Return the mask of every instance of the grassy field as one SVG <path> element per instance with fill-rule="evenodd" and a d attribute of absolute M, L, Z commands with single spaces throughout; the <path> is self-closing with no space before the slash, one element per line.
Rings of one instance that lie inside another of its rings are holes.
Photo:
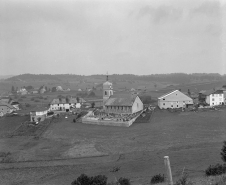
<path fill-rule="evenodd" d="M 4 137 L 0 139 L 0 151 L 5 153 L 10 152 L 10 158 L 12 163 L 0 163 L 0 184 L 17 184 L 15 183 L 38 185 L 38 184 L 55 185 L 69 184 L 78 176 L 82 173 L 86 173 L 92 175 L 104 174 L 108 176 L 111 181 L 114 177 L 109 170 L 115 166 L 121 166 L 120 170 L 116 176 L 121 176 L 130 178 L 134 184 L 148 184 L 152 176 L 159 173 L 164 173 L 164 167 L 163 158 L 166 154 L 170 157 L 173 175 L 175 179 L 179 177 L 184 167 L 192 178 L 204 176 L 204 171 L 210 164 L 214 164 L 221 161 L 220 156 L 220 150 L 226 137 L 226 127 L 225 123 L 226 115 L 226 109 L 217 111 L 171 113 L 167 111 L 156 110 L 152 116 L 151 122 L 145 123 L 135 123 L 129 128 L 88 125 L 80 123 L 73 123 L 73 117 L 72 115 L 67 118 L 61 117 L 50 124 L 39 139 L 30 136 Z M 1 132 L 9 132 L 17 127 L 23 120 L 21 116 L 20 120 L 12 122 L 9 128 L 2 126 L 11 120 L 0 120 Z M 31 161 L 28 163 L 22 161 L 24 161 Z"/>

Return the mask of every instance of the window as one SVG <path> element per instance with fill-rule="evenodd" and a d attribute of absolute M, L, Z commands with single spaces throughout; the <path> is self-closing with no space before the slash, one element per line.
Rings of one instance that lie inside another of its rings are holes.
<path fill-rule="evenodd" d="M 165 105 L 165 103 L 162 104 Z"/>
<path fill-rule="evenodd" d="M 170 106 L 173 107 L 173 105 Z"/>
<path fill-rule="evenodd" d="M 178 105 L 177 106 L 178 108 Z"/>
<path fill-rule="evenodd" d="M 162 99 L 165 100 L 165 99 L 166 98 Z"/>
<path fill-rule="evenodd" d="M 107 91 L 105 91 L 105 95 L 107 95 Z"/>
<path fill-rule="evenodd" d="M 139 108 L 139 104 L 137 102 L 137 108 Z"/>
<path fill-rule="evenodd" d="M 212 101 L 214 101 L 214 98 L 212 98 Z"/>

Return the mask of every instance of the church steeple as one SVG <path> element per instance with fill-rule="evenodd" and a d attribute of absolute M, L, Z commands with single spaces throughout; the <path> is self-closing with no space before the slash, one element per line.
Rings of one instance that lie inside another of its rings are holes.
<path fill-rule="evenodd" d="M 105 103 L 110 97 L 111 96 L 113 95 L 113 90 L 112 83 L 108 81 L 108 74 L 107 72 L 106 78 L 106 82 L 103 83 L 103 106 Z"/>

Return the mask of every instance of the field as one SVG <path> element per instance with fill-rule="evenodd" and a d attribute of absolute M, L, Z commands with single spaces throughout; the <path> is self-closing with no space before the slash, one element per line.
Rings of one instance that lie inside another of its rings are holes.
<path fill-rule="evenodd" d="M 116 176 L 121 176 L 130 178 L 134 184 L 148 184 L 152 176 L 159 173 L 164 173 L 164 168 L 163 157 L 167 154 L 170 158 L 174 178 L 178 178 L 184 167 L 191 177 L 199 177 L 204 175 L 204 171 L 210 164 L 214 164 L 221 161 L 220 156 L 220 151 L 222 144 L 226 137 L 226 127 L 225 123 L 226 115 L 226 109 L 215 111 L 204 111 L 194 112 L 172 113 L 165 111 L 156 110 L 148 123 L 135 123 L 128 128 L 88 125 L 80 123 L 73 123 L 73 115 L 67 118 L 61 117 L 53 121 L 38 138 L 31 136 L 18 136 L 8 137 L 3 135 L 0 140 L 0 153 L 5 154 L 9 153 L 8 157 L 9 163 L 0 163 L 0 184 L 13 184 L 36 185 L 40 184 L 53 185 L 69 184 L 78 176 L 82 173 L 86 173 L 92 175 L 104 174 L 108 176 L 110 181 L 114 179 L 113 175 L 110 171 L 113 167 L 118 166 L 120 170 Z M 5 118 L 11 124 L 7 127 L 1 125 L 6 124 L 6 120 L 0 119 L 1 133 L 8 133 L 15 130 L 25 118 L 21 117 L 19 121 L 9 121 L 13 118 Z"/>

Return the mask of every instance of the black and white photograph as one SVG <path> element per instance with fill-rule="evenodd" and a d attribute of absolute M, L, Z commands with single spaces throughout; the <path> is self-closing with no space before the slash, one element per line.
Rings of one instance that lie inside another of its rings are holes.
<path fill-rule="evenodd" d="M 0 185 L 170 185 L 226 185 L 226 0 L 0 0 Z"/>

